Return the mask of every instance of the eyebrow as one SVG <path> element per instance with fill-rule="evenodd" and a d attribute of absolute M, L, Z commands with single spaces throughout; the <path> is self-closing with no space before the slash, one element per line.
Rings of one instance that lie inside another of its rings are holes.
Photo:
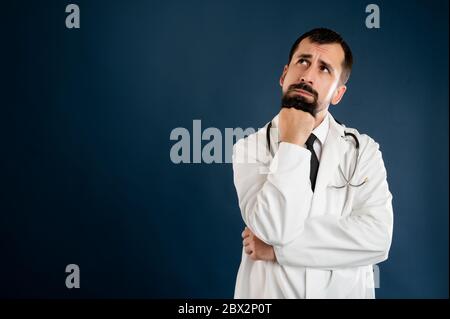
<path fill-rule="evenodd" d="M 326 66 L 329 70 L 333 72 L 334 70 L 334 68 L 328 63 L 320 59 L 319 58 L 319 62 L 323 65 Z M 312 57 L 312 55 L 310 54 L 301 54 L 296 56 L 298 57 L 296 58 L 300 58 L 311 59 Z"/>

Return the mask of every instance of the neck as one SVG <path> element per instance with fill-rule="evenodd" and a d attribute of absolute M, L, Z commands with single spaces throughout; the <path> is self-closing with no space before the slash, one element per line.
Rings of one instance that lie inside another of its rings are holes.
<path fill-rule="evenodd" d="M 321 124 L 328 113 L 328 110 L 326 109 L 317 113 L 315 117 L 315 122 L 314 129 L 316 128 Z"/>

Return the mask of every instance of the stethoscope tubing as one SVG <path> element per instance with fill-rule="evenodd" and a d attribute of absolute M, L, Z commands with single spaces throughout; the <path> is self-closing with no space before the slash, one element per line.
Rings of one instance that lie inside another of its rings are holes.
<path fill-rule="evenodd" d="M 365 184 L 368 180 L 367 176 L 362 182 L 358 184 L 354 184 L 350 183 L 354 176 L 358 165 L 359 163 L 359 154 L 360 144 L 358 139 L 355 134 L 354 134 L 350 132 L 344 132 L 345 136 L 350 136 L 354 139 L 355 143 L 356 153 L 356 162 L 352 173 L 349 179 L 346 178 L 345 175 L 342 170 L 341 166 L 339 164 L 339 169 L 340 173 L 345 181 L 345 184 L 340 186 L 331 185 L 328 187 L 339 189 L 345 188 L 347 186 L 355 187 L 359 187 Z M 270 121 L 267 126 L 266 135 L 266 141 L 269 153 L 273 156 L 274 156 L 273 150 L 271 149 L 270 138 L 270 130 L 272 126 L 272 121 Z"/>

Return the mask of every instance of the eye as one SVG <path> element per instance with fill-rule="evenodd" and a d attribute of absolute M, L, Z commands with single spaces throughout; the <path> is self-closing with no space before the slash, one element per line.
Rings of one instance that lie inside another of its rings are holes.
<path fill-rule="evenodd" d="M 327 66 L 322 65 L 320 68 L 320 70 L 326 72 L 326 73 L 330 73 L 330 71 Z"/>
<path fill-rule="evenodd" d="M 298 61 L 299 64 L 309 63 L 308 62 L 306 59 L 300 58 Z"/>

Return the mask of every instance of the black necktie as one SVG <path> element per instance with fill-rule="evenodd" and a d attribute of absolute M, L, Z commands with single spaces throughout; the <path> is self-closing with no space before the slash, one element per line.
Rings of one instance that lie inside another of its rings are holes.
<path fill-rule="evenodd" d="M 314 141 L 318 138 L 313 134 L 311 134 L 306 142 L 307 149 L 311 152 L 310 170 L 310 174 L 311 186 L 314 193 L 314 191 L 316 182 L 317 174 L 319 166 L 319 162 L 316 154 L 313 147 Z"/>

